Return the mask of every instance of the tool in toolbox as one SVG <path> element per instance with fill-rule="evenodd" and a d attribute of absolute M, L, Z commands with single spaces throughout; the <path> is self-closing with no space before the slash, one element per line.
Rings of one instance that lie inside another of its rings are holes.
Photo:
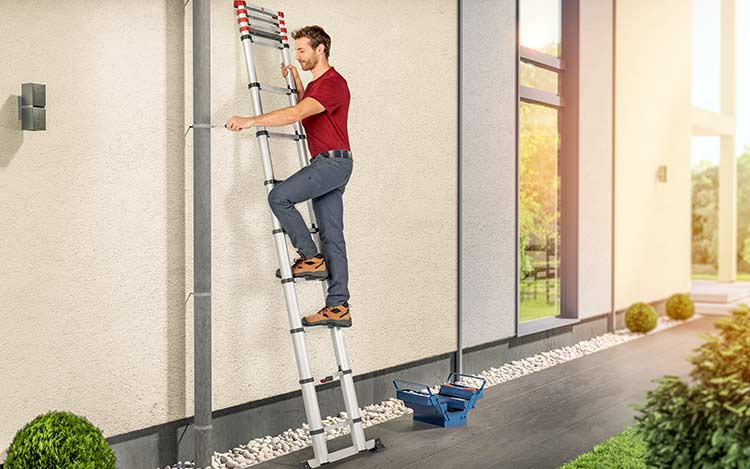
<path fill-rule="evenodd" d="M 439 391 L 436 395 L 428 385 L 399 379 L 393 380 L 396 391 L 396 397 L 404 402 L 406 406 L 414 410 L 413 418 L 414 420 L 444 427 L 452 427 L 466 424 L 469 410 L 474 408 L 478 399 L 483 398 L 483 391 L 486 384 L 486 379 L 478 376 L 450 373 L 445 383 L 440 386 Z M 461 377 L 470 378 L 482 381 L 482 385 L 478 388 L 459 384 L 451 381 L 451 377 Z"/>

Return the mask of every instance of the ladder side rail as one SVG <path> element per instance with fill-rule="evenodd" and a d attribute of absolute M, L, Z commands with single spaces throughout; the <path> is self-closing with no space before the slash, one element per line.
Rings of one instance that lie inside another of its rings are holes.
<path fill-rule="evenodd" d="M 350 424 L 350 433 L 357 451 L 364 451 L 366 443 L 352 375 L 348 362 L 343 333 L 339 327 L 331 328 L 331 338 L 339 370 L 349 371 L 340 378 L 345 407 Z M 312 205 L 312 201 L 308 201 L 308 209 L 316 243 L 322 248 L 318 225 Z M 309 165 L 308 154 L 304 139 L 297 141 L 298 152 L 301 166 Z M 283 62 L 285 66 L 292 64 L 287 40 L 281 42 L 285 46 L 282 50 Z M 287 84 L 290 89 L 296 89 L 292 72 L 286 75 Z M 295 122 L 295 132 L 300 135 L 305 135 L 303 127 L 300 122 Z M 296 106 L 298 99 L 297 93 L 291 93 L 289 97 L 290 105 Z M 327 294 L 328 281 L 321 281 L 324 298 Z M 285 25 L 281 22 L 282 34 L 286 33 Z"/>
<path fill-rule="evenodd" d="M 363 451 L 366 447 L 366 440 L 354 384 L 352 371 L 349 367 L 343 332 L 338 326 L 330 329 L 333 346 L 338 365 L 344 372 L 340 377 L 342 391 L 346 410 L 350 428 L 350 432 L 354 445 L 358 451 Z"/>
<path fill-rule="evenodd" d="M 304 405 L 309 424 L 312 443 L 317 462 L 324 463 L 328 461 L 328 451 L 313 379 L 309 363 L 300 316 L 299 306 L 297 302 L 296 292 L 289 261 L 289 257 L 285 235 L 277 218 L 272 214 L 273 234 L 278 262 L 282 273 L 282 285 L 290 323 L 292 340 L 297 364 Z M 267 135 L 260 134 L 258 138 L 264 174 L 266 192 L 270 193 L 274 186 L 273 170 L 270 155 L 270 149 Z M 243 34 L 242 43 L 250 83 L 257 83 L 257 78 L 252 51 L 252 40 Z M 255 116 L 262 114 L 262 108 L 259 90 L 256 86 L 250 89 L 252 97 L 253 111 Z M 241 12 L 237 14 L 240 18 L 244 16 Z"/>

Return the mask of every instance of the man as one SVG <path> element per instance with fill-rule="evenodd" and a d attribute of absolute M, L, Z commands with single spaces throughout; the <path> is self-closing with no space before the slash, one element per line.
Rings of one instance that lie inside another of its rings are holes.
<path fill-rule="evenodd" d="M 312 157 L 311 164 L 303 168 L 272 189 L 268 197 L 269 204 L 300 256 L 292 266 L 293 277 L 311 279 L 329 278 L 329 284 L 326 305 L 315 314 L 304 317 L 301 322 L 305 326 L 326 325 L 344 327 L 351 327 L 351 317 L 349 308 L 348 271 L 345 241 L 343 235 L 343 210 L 342 195 L 353 170 L 347 125 L 350 96 L 346 80 L 328 63 L 331 43 L 330 37 L 320 26 L 307 26 L 294 32 L 296 57 L 302 69 L 311 71 L 313 79 L 305 89 L 294 65 L 280 66 L 284 78 L 291 70 L 299 99 L 299 104 L 253 117 L 232 116 L 225 125 L 229 130 L 237 131 L 255 126 L 284 126 L 300 120 L 306 131 L 309 150 Z M 309 230 L 295 205 L 311 198 L 319 227 L 323 253 L 318 252 Z"/>

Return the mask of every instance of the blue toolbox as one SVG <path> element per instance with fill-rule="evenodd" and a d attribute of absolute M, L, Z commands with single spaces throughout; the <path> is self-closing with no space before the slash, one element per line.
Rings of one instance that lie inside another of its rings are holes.
<path fill-rule="evenodd" d="M 445 383 L 441 385 L 438 393 L 434 394 L 430 387 L 424 384 L 397 379 L 393 381 L 396 389 L 396 397 L 404 402 L 406 406 L 414 410 L 413 419 L 419 421 L 444 427 L 452 427 L 466 424 L 468 411 L 474 408 L 477 400 L 483 396 L 483 390 L 486 384 L 486 379 L 476 376 L 451 373 Z M 482 381 L 480 388 L 466 386 L 451 382 L 451 377 L 467 377 Z"/>

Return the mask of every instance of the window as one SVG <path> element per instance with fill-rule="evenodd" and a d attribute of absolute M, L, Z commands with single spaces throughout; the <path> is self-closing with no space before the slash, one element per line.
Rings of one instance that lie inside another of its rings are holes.
<path fill-rule="evenodd" d="M 519 243 L 519 322 L 561 315 L 560 243 L 561 239 L 561 157 L 561 123 L 563 103 L 562 90 L 564 65 L 562 59 L 562 0 L 519 0 L 519 114 Z"/>
<path fill-rule="evenodd" d="M 692 0 L 692 75 L 691 100 L 693 105 L 714 112 L 720 112 L 721 70 L 721 2 L 716 0 Z"/>

